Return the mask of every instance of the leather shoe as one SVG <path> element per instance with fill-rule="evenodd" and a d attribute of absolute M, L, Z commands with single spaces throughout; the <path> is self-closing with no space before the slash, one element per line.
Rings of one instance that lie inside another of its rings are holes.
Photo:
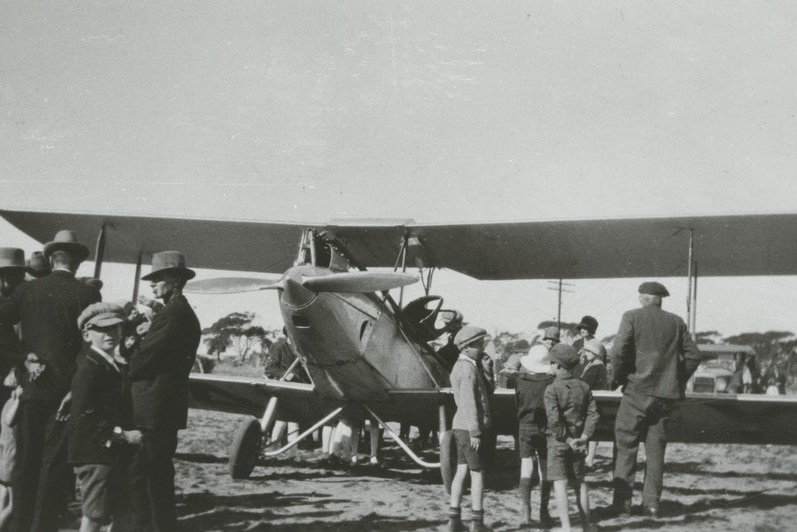
<path fill-rule="evenodd" d="M 617 501 L 613 503 L 610 508 L 613 514 L 617 515 L 630 516 L 632 513 L 632 504 L 630 500 L 624 501 Z"/>
<path fill-rule="evenodd" d="M 645 507 L 644 511 L 647 516 L 655 519 L 660 517 L 660 510 L 658 506 L 645 506 Z"/>

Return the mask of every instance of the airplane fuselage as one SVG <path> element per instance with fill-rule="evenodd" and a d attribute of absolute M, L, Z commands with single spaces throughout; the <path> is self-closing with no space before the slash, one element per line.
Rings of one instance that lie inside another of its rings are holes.
<path fill-rule="evenodd" d="M 320 397 L 335 401 L 383 401 L 388 399 L 387 391 L 398 389 L 428 389 L 449 385 L 448 376 L 425 347 L 408 339 L 391 308 L 381 299 L 373 294 L 365 293 L 317 292 L 302 286 L 303 278 L 336 274 L 329 269 L 304 265 L 290 268 L 281 279 L 280 304 L 282 316 L 288 332 L 308 370 Z"/>

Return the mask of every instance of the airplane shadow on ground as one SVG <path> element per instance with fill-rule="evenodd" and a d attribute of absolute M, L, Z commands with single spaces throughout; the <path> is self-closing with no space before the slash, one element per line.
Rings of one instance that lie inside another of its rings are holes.
<path fill-rule="evenodd" d="M 706 464 L 699 462 L 688 462 L 666 463 L 665 468 L 665 476 L 670 473 L 679 474 L 691 474 L 719 478 L 752 478 L 766 480 L 773 480 L 797 482 L 797 473 L 767 472 L 763 471 L 759 472 L 739 471 L 716 471 L 706 470 Z"/>
<path fill-rule="evenodd" d="M 723 522 L 728 521 L 719 515 L 705 513 L 714 510 L 720 510 L 731 507 L 737 508 L 742 507 L 761 510 L 767 510 L 790 504 L 797 504 L 797 496 L 762 492 L 749 492 L 736 499 L 719 499 L 714 498 L 697 501 L 691 504 L 683 504 L 677 501 L 669 500 L 662 501 L 661 508 L 661 517 L 657 519 L 652 519 L 642 515 L 636 515 L 616 519 L 622 519 L 621 523 L 605 523 L 616 518 L 606 506 L 594 509 L 592 513 L 594 523 L 601 523 L 600 530 L 608 532 L 617 530 L 646 529 L 666 528 L 674 524 L 681 526 L 689 525 L 698 530 L 700 524 Z M 637 513 L 641 513 L 637 507 Z"/>
<path fill-rule="evenodd" d="M 378 530 L 388 532 L 409 531 L 437 526 L 442 522 L 427 520 L 410 520 L 400 516 L 386 516 L 371 514 L 364 516 L 356 521 L 348 522 L 336 519 L 343 511 L 325 509 L 327 505 L 343 503 L 350 501 L 313 493 L 283 495 L 277 492 L 264 492 L 264 493 L 236 496 L 215 496 L 211 494 L 191 494 L 179 499 L 178 513 L 182 515 L 178 520 L 182 529 L 200 532 L 213 530 L 280 531 L 320 531 L 333 530 L 337 532 Z M 274 508 L 298 507 L 305 506 L 306 511 L 292 511 L 289 516 L 275 513 Z M 290 523 L 274 522 L 289 519 Z"/>

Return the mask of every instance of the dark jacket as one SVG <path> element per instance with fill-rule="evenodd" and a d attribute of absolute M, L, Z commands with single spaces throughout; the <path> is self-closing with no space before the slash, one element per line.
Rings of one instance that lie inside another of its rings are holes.
<path fill-rule="evenodd" d="M 7 324 L 20 323 L 23 348 L 25 352 L 34 352 L 48 365 L 39 378 L 26 386 L 22 396 L 22 401 L 46 401 L 58 404 L 70 388 L 77 355 L 83 343 L 76 319 L 88 305 L 102 300 L 98 290 L 76 279 L 70 272 L 57 270 L 45 277 L 23 283 L 17 288 L 9 299 L 0 303 L 0 323 Z"/>
<path fill-rule="evenodd" d="M 608 376 L 608 372 L 606 367 L 601 361 L 596 359 L 583 367 L 580 377 L 588 386 L 590 390 L 605 390 L 609 389 Z"/>
<path fill-rule="evenodd" d="M 149 330 L 131 356 L 129 373 L 133 410 L 133 420 L 136 427 L 154 430 L 175 431 L 186 427 L 188 402 L 189 373 L 193 365 L 201 335 L 200 324 L 193 310 L 183 295 L 174 295 L 162 310 L 155 315 Z"/>
<path fill-rule="evenodd" d="M 544 433 L 547 426 L 547 419 L 545 411 L 544 394 L 545 390 L 554 380 L 556 376 L 546 373 L 534 373 L 522 372 L 517 376 L 516 387 L 516 400 L 518 421 L 520 428 L 532 429 L 536 428 L 540 434 Z"/>
<path fill-rule="evenodd" d="M 123 367 L 117 370 L 87 344 L 78 357 L 77 369 L 72 382 L 72 398 L 68 434 L 68 459 L 71 464 L 112 464 L 117 456 L 119 443 L 110 444 L 115 426 L 122 426 L 122 407 Z"/>
<path fill-rule="evenodd" d="M 4 378 L 12 368 L 19 366 L 24 359 L 22 355 L 23 354 L 21 342 L 13 324 L 11 323 L 0 323 L 0 378 Z M 0 304 L 7 299 L 0 295 Z"/>
<path fill-rule="evenodd" d="M 597 406 L 594 398 L 586 383 L 575 377 L 570 376 L 566 377 L 557 377 L 551 385 L 545 390 L 544 397 L 548 426 L 548 436 L 562 442 L 566 442 L 568 438 L 577 438 L 583 436 L 588 439 L 592 436 L 600 416 L 597 410 Z"/>
<path fill-rule="evenodd" d="M 612 358 L 613 374 L 616 386 L 626 385 L 636 391 L 649 396 L 676 399 L 682 396 L 686 382 L 700 363 L 701 357 L 687 330 L 686 323 L 676 315 L 665 311 L 655 305 L 646 305 L 640 308 L 624 313 L 612 348 Z"/>
<path fill-rule="evenodd" d="M 264 372 L 266 376 L 271 379 L 279 379 L 283 377 L 293 362 L 298 358 L 294 348 L 284 336 L 276 341 L 269 347 Z M 309 383 L 310 381 L 305 372 L 304 366 L 300 363 L 293 370 L 293 377 L 287 380 L 294 382 Z"/>

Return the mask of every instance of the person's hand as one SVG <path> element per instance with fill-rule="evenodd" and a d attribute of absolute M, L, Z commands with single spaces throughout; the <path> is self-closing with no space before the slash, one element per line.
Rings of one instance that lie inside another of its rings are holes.
<path fill-rule="evenodd" d="M 5 378 L 3 384 L 5 387 L 12 388 L 16 388 L 18 385 L 16 377 L 15 369 L 11 369 Z"/>
<path fill-rule="evenodd" d="M 480 437 L 478 436 L 471 436 L 470 439 L 470 444 L 471 448 L 475 451 L 479 451 L 478 450 L 480 446 Z"/>
<path fill-rule="evenodd" d="M 137 445 L 135 446 L 141 445 L 142 439 L 142 432 L 138 430 L 131 430 L 127 431 L 122 431 L 122 438 L 125 443 L 132 445 Z"/>
<path fill-rule="evenodd" d="M 570 447 L 575 453 L 584 453 L 586 450 L 587 440 L 583 438 L 568 438 L 567 443 Z"/>
<path fill-rule="evenodd" d="M 71 391 L 64 396 L 56 413 L 56 421 L 64 421 L 68 420 L 71 401 L 72 395 Z"/>
<path fill-rule="evenodd" d="M 145 319 L 140 322 L 136 327 L 136 332 L 139 337 L 143 337 L 149 331 L 151 324 L 151 319 L 149 315 L 145 315 Z"/>

